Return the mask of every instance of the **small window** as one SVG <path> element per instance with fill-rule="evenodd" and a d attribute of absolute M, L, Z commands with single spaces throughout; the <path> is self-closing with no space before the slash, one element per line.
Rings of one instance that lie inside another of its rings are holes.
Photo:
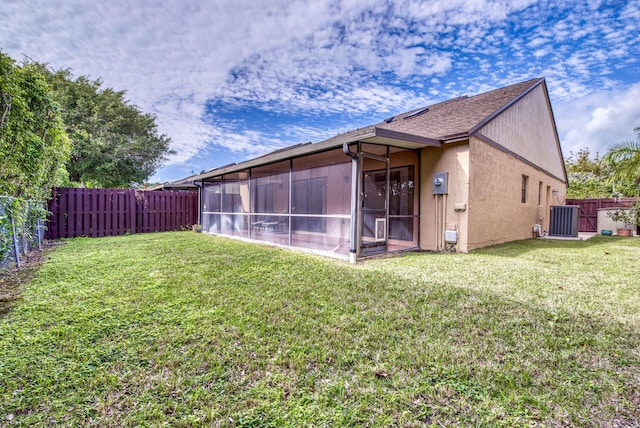
<path fill-rule="evenodd" d="M 527 200 L 527 195 L 528 179 L 529 177 L 525 175 L 522 175 L 522 179 L 521 198 L 521 202 L 526 204 Z"/>
<path fill-rule="evenodd" d="M 541 206 L 542 204 L 542 200 L 543 182 L 541 181 L 539 182 L 538 197 L 538 205 Z"/>

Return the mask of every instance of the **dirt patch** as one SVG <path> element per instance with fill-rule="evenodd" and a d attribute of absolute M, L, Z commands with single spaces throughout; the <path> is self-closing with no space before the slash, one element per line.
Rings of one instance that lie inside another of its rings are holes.
<path fill-rule="evenodd" d="M 14 302 L 20 297 L 21 286 L 29 282 L 34 277 L 40 266 L 45 261 L 45 254 L 51 250 L 52 245 L 45 245 L 44 249 L 40 251 L 33 251 L 25 255 L 21 255 L 21 269 L 17 269 L 15 265 L 11 266 L 5 270 L 0 270 L 0 317 L 6 316 Z"/>

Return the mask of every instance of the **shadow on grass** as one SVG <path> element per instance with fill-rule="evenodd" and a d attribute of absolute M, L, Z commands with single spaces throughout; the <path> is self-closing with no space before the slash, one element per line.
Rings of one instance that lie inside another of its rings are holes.
<path fill-rule="evenodd" d="M 30 252 L 26 255 L 21 255 L 21 270 L 15 264 L 0 271 L 0 318 L 4 316 L 8 313 L 15 302 L 20 296 L 20 288 L 24 285 L 28 283 L 33 279 L 44 260 L 44 252 L 35 250 Z"/>
<path fill-rule="evenodd" d="M 586 249 L 596 247 L 605 247 L 614 244 L 624 244 L 636 246 L 640 246 L 640 238 L 633 237 L 629 238 L 613 236 L 601 236 L 597 235 L 587 240 L 568 240 L 546 239 L 528 239 L 490 246 L 471 251 L 469 254 L 482 254 L 494 256 L 516 257 L 523 254 L 534 251 L 548 249 L 560 249 L 575 250 Z"/>

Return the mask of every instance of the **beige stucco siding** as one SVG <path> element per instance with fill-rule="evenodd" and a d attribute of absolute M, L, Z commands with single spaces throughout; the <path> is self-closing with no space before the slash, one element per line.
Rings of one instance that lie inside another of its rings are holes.
<path fill-rule="evenodd" d="M 420 201 L 421 207 L 420 214 L 420 247 L 424 250 L 437 250 L 437 238 L 442 236 L 444 229 L 458 230 L 458 243 L 456 247 L 457 251 L 467 252 L 467 241 L 469 209 L 458 211 L 454 210 L 455 203 L 462 203 L 467 204 L 469 193 L 469 172 L 470 168 L 469 145 L 464 142 L 446 145 L 440 148 L 426 148 L 421 151 L 421 168 L 420 181 L 421 197 Z M 432 185 L 433 173 L 448 172 L 448 193 L 445 197 L 441 196 L 437 197 L 432 194 Z M 436 202 L 442 206 L 446 203 L 446 209 L 440 214 L 440 218 L 436 219 Z M 440 224 L 439 230 L 436 229 L 436 224 Z"/>
<path fill-rule="evenodd" d="M 541 171 L 509 154 L 495 148 L 475 137 L 469 140 L 470 173 L 469 178 L 469 211 L 467 251 L 477 248 L 500 243 L 533 237 L 532 229 L 535 224 L 542 224 L 544 229 L 548 229 L 549 206 L 564 203 L 566 187 L 564 182 Z M 521 201 L 522 176 L 527 176 L 527 195 L 525 204 Z"/>
<path fill-rule="evenodd" d="M 482 128 L 479 132 L 502 146 L 559 178 L 564 178 L 564 170 L 559 143 L 556 136 L 552 113 L 543 86 L 539 86 Z"/>

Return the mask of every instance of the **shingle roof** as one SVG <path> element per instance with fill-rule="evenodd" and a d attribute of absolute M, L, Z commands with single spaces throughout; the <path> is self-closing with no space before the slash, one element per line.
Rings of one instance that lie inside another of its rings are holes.
<path fill-rule="evenodd" d="M 376 125 L 376 127 L 440 140 L 445 140 L 458 135 L 468 135 L 475 127 L 491 118 L 526 92 L 541 82 L 541 77 L 469 97 L 465 96 L 452 99 L 423 108 L 404 113 L 394 117 L 390 122 L 388 119 Z"/>
<path fill-rule="evenodd" d="M 467 137 L 544 81 L 544 78 L 537 78 L 469 97 L 463 96 L 400 114 L 376 124 L 337 135 L 321 142 L 298 144 L 243 162 L 213 169 L 205 173 L 183 179 L 187 181 L 193 181 L 229 173 L 294 157 L 306 155 L 339 147 L 346 143 L 361 141 L 370 142 L 376 139 L 409 141 L 422 146 L 436 145 L 461 137 Z"/>

